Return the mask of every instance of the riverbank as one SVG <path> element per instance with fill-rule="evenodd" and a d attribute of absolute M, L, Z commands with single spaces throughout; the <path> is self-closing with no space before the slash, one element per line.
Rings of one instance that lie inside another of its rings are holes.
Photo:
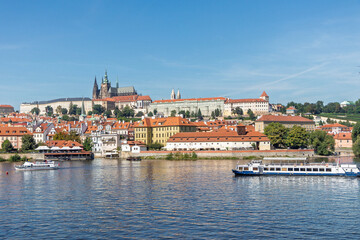
<path fill-rule="evenodd" d="M 189 156 L 182 159 L 190 160 L 194 159 L 215 160 L 231 160 L 242 159 L 246 160 L 253 159 L 261 159 L 264 157 L 314 157 L 316 156 L 313 149 L 301 149 L 297 150 L 289 149 L 281 149 L 277 150 L 265 150 L 249 151 L 251 150 L 243 151 L 145 151 L 138 153 L 120 152 L 120 158 L 135 157 L 140 157 L 144 159 L 167 159 L 171 155 L 173 155 L 175 159 L 179 160 L 175 156 L 179 154 Z M 191 156 L 195 153 L 197 158 Z M 173 160 L 172 158 L 167 160 Z"/>
<path fill-rule="evenodd" d="M 39 159 L 43 160 L 44 158 L 44 154 L 42 153 L 1 153 L 0 156 L 0 161 L 11 161 L 11 157 L 12 158 L 16 155 L 18 155 L 21 159 L 25 159 L 25 158 L 29 160 L 34 159 L 40 160 Z M 22 161 L 24 160 L 19 160 Z"/>

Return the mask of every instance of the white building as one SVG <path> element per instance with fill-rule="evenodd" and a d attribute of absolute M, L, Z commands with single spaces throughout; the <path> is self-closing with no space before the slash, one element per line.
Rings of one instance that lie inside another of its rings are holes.
<path fill-rule="evenodd" d="M 269 97 L 266 93 L 265 90 L 260 97 L 261 98 L 253 99 L 227 99 L 224 106 L 224 116 L 230 116 L 232 115 L 234 110 L 238 107 L 242 110 L 244 115 L 247 115 L 247 111 L 250 109 L 254 114 L 262 115 L 260 114 L 267 114 L 272 111 L 271 110 L 272 108 L 270 103 L 269 105 Z"/>
<path fill-rule="evenodd" d="M 121 146 L 121 151 L 125 152 L 140 153 L 142 151 L 147 151 L 147 147 L 146 146 L 143 142 L 139 141 L 127 141 L 125 140 Z"/>

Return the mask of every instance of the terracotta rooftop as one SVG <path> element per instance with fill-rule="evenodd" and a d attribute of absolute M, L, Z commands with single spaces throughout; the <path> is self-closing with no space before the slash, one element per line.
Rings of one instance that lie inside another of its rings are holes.
<path fill-rule="evenodd" d="M 186 119 L 179 117 L 168 117 L 166 118 L 154 118 L 156 119 L 150 118 L 145 118 L 142 120 L 138 122 L 134 123 L 134 127 L 154 127 L 173 126 L 195 126 L 192 122 Z"/>
<path fill-rule="evenodd" d="M 211 98 L 194 98 L 184 99 L 162 100 L 157 100 L 152 103 L 164 103 L 177 102 L 194 101 L 210 101 L 221 100 L 225 101 L 226 99 L 223 97 L 215 97 Z"/>
<path fill-rule="evenodd" d="M 27 128 L 23 127 L 15 127 L 1 126 L 0 129 L 0 136 L 21 136 L 27 134 L 32 135 L 32 134 Z"/>
<path fill-rule="evenodd" d="M 339 133 L 334 136 L 334 139 L 339 140 L 352 140 L 352 133 L 348 132 L 349 133 Z"/>
<path fill-rule="evenodd" d="M 263 99 L 229 99 L 225 102 L 228 103 L 242 103 L 257 102 L 268 102 Z"/>
<path fill-rule="evenodd" d="M 299 116 L 285 116 L 267 115 L 263 115 L 257 120 L 255 121 L 258 122 L 263 122 L 261 121 L 268 122 L 305 122 L 314 123 L 313 121 L 307 118 L 306 118 Z"/>
<path fill-rule="evenodd" d="M 260 97 L 268 97 L 268 96 L 264 90 Z"/>

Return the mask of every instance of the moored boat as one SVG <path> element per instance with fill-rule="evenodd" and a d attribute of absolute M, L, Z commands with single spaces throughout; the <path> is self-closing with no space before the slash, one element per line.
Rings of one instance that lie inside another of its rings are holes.
<path fill-rule="evenodd" d="M 53 161 L 48 161 L 44 160 L 46 161 L 27 162 L 29 161 L 26 162 L 22 165 L 16 165 L 15 168 L 17 170 L 29 170 L 27 171 L 34 170 L 55 170 L 59 168 L 59 164 Z"/>
<path fill-rule="evenodd" d="M 298 163 L 290 164 L 292 163 L 277 163 L 263 164 L 261 160 L 255 160 L 250 163 L 242 165 L 236 165 L 235 169 L 232 170 L 235 175 L 240 176 L 251 176 L 274 175 L 285 175 L 308 176 L 353 176 L 360 177 L 360 170 L 356 164 L 322 163 L 306 163 L 306 162 L 298 164 Z"/>

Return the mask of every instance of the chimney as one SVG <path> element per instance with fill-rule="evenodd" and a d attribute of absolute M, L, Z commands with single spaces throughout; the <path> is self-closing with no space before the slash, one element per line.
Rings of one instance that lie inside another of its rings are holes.
<path fill-rule="evenodd" d="M 246 127 L 243 125 L 237 125 L 236 128 L 238 135 L 246 135 Z"/>

